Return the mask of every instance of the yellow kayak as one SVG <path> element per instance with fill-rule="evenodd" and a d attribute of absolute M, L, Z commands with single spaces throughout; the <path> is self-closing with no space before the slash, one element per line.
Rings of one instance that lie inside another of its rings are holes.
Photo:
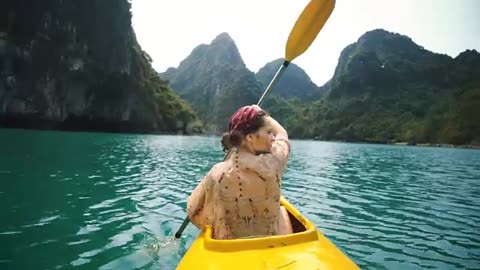
<path fill-rule="evenodd" d="M 346 270 L 359 268 L 354 262 L 343 253 L 331 242 L 306 218 L 299 213 L 283 196 L 280 203 L 288 210 L 295 233 L 288 235 L 241 239 L 229 240 L 222 240 L 212 239 L 212 228 L 208 226 L 202 230 L 178 265 L 177 270 L 194 269 L 210 270 L 229 269 L 274 269 L 291 270 L 296 269 L 300 270 L 319 269 L 325 270 L 336 269 Z"/>

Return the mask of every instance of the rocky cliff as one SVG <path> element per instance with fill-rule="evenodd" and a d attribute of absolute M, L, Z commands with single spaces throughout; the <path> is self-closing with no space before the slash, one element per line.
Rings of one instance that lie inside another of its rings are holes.
<path fill-rule="evenodd" d="M 131 25 L 130 1 L 124 0 L 105 0 L 101 1 L 89 0 L 76 1 L 72 0 L 51 0 L 39 1 L 17 0 L 5 0 L 0 5 L 0 125 L 10 127 L 44 128 L 138 132 L 175 132 L 186 129 L 196 118 L 189 105 L 176 95 L 151 67 L 149 55 L 141 50 Z"/>
<path fill-rule="evenodd" d="M 429 51 L 413 42 L 409 37 L 379 29 L 365 33 L 354 43 L 346 47 L 341 54 L 334 76 L 324 87 L 326 92 L 324 96 L 311 105 L 300 109 L 290 120 L 290 128 L 295 135 L 301 137 L 315 137 L 327 140 L 362 141 L 381 142 L 394 142 L 456 144 L 480 144 L 480 75 L 480 55 L 477 51 L 467 50 L 454 58 Z"/>
<path fill-rule="evenodd" d="M 255 74 L 247 69 L 233 40 L 227 33 L 221 33 L 209 44 L 202 44 L 196 47 L 180 64 L 178 68 L 170 68 L 160 75 L 169 81 L 171 86 L 179 95 L 190 103 L 192 107 L 207 127 L 209 133 L 221 133 L 227 129 L 229 117 L 240 107 L 246 105 L 256 103 L 261 94 L 262 88 L 261 84 L 255 79 Z"/>
<path fill-rule="evenodd" d="M 313 100 L 319 99 L 323 93 L 323 89 L 312 82 L 312 81 L 306 72 L 300 67 L 294 63 L 290 63 L 288 67 L 284 72 L 282 76 L 274 87 L 275 91 L 272 91 L 272 96 L 278 96 L 290 100 L 295 99 L 301 103 L 307 103 Z M 261 82 L 264 89 L 266 88 L 283 62 L 283 59 L 277 59 L 268 63 L 264 66 L 256 73 L 256 77 L 259 82 Z"/>

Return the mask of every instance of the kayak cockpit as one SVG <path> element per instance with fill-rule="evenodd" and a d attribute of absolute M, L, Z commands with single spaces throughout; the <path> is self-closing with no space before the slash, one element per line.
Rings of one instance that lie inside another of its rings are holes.
<path fill-rule="evenodd" d="M 289 214 L 290 221 L 292 225 L 293 233 L 297 233 L 306 231 L 307 230 L 306 226 L 299 221 L 296 216 L 291 213 L 291 212 L 287 210 L 288 216 Z"/>
<path fill-rule="evenodd" d="M 212 238 L 213 230 L 210 226 L 207 226 L 204 235 L 204 245 L 206 249 L 222 252 L 228 252 L 246 250 L 272 248 L 314 241 L 318 241 L 318 232 L 316 228 L 309 220 L 304 217 L 288 202 L 281 196 L 281 205 L 285 207 L 290 217 L 294 233 L 286 235 L 265 236 L 227 240 L 216 239 Z"/>

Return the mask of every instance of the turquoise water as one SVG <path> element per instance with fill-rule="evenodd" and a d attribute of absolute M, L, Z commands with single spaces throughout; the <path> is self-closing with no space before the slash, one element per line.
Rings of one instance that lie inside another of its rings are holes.
<path fill-rule="evenodd" d="M 181 240 L 171 240 L 185 215 L 185 199 L 209 167 L 223 158 L 218 138 L 35 131 L 0 129 L 0 261 L 0 269 L 174 269 L 199 230 L 192 226 L 188 226 Z M 343 251 L 363 269 L 480 269 L 480 151 L 476 150 L 333 143 L 310 141 L 292 141 L 292 154 L 284 180 L 284 195 L 311 220 Z"/>

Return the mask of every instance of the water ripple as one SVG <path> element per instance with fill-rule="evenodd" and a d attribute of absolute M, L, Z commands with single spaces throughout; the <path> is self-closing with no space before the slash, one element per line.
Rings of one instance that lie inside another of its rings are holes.
<path fill-rule="evenodd" d="M 223 158 L 218 138 L 75 133 L 52 133 L 14 135 L 2 141 L 13 141 L 17 137 L 25 138 L 19 143 L 40 141 L 36 146 L 2 145 L 10 153 L 9 158 L 0 160 L 0 177 L 10 177 L 12 181 L 1 181 L 0 203 L 5 206 L 5 217 L 0 225 L 0 241 L 10 247 L 0 254 L 0 268 L 25 269 L 79 268 L 86 269 L 174 269 L 199 231 L 192 225 L 188 226 L 181 239 L 175 241 L 172 236 L 185 216 L 186 198 L 212 165 Z M 480 151 L 453 149 L 346 144 L 305 141 L 292 141 L 293 152 L 282 184 L 284 196 L 319 227 L 324 233 L 363 269 L 478 269 L 480 258 Z M 41 166 L 30 163 L 31 158 L 44 161 Z M 32 164 L 28 171 L 23 164 Z"/>

